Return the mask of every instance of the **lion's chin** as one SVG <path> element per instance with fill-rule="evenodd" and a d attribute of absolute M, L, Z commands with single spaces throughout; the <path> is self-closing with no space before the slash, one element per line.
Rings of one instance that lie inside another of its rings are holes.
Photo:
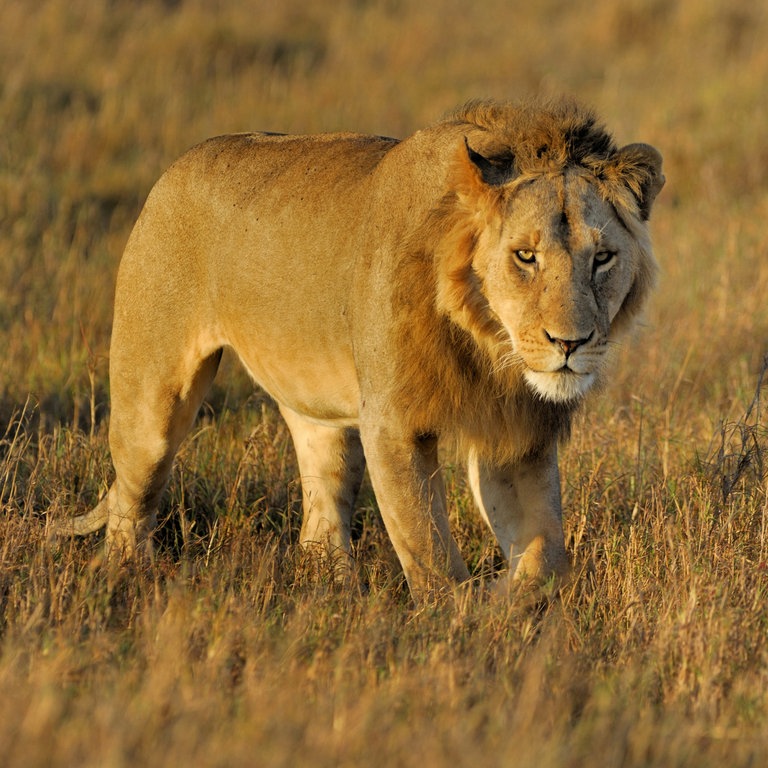
<path fill-rule="evenodd" d="M 567 369 L 563 369 L 553 372 L 544 372 L 527 369 L 524 374 L 527 382 L 534 392 L 544 399 L 556 402 L 565 402 L 572 401 L 582 398 L 593 387 L 597 376 L 593 373 L 577 373 Z"/>

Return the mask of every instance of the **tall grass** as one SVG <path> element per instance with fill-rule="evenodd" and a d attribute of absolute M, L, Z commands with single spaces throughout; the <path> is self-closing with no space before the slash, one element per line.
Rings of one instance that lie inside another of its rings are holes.
<path fill-rule="evenodd" d="M 535 3 L 381 0 L 311 3 L 91 0 L 5 0 L 0 7 L 0 722 L 3 765 L 414 765 L 673 766 L 760 765 L 768 753 L 768 525 L 766 521 L 767 425 L 762 393 L 768 342 L 768 201 L 765 82 L 768 77 L 768 11 L 746 0 Z M 355 522 L 356 579 L 348 591 L 333 588 L 324 569 L 297 550 L 300 493 L 292 447 L 275 409 L 229 359 L 176 463 L 165 501 L 157 562 L 115 571 L 101 561 L 98 537 L 51 548 L 45 538 L 50 518 L 87 511 L 109 484 L 107 359 L 114 276 L 126 236 L 155 177 L 190 144 L 216 133 L 257 129 L 304 132 L 345 129 L 403 136 L 470 97 L 522 95 L 568 92 L 597 107 L 620 142 L 647 141 L 662 149 L 668 180 L 651 222 L 663 276 L 644 329 L 624 347 L 614 382 L 585 408 L 562 455 L 566 537 L 576 576 L 561 598 L 538 615 L 493 598 L 481 587 L 501 567 L 500 555 L 473 512 L 461 471 L 447 466 L 453 527 L 479 587 L 453 605 L 413 609 L 369 487 L 363 489 Z"/>

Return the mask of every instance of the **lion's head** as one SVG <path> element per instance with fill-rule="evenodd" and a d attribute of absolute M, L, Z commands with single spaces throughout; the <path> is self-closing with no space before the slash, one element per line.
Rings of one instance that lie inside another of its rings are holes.
<path fill-rule="evenodd" d="M 435 254 L 438 309 L 470 333 L 493 360 L 495 374 L 516 380 L 523 379 L 543 400 L 563 403 L 576 401 L 600 380 L 613 341 L 636 318 L 653 284 L 656 270 L 646 224 L 653 200 L 664 183 L 659 152 L 647 145 L 634 144 L 619 150 L 591 114 L 567 103 L 553 107 L 518 109 L 492 104 L 471 105 L 455 116 L 467 129 L 448 180 L 450 189 L 432 223 L 441 232 Z"/>

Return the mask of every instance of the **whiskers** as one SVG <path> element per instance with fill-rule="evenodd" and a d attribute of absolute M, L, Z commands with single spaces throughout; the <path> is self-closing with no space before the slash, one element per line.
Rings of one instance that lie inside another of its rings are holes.
<path fill-rule="evenodd" d="M 510 348 L 495 359 L 492 365 L 491 372 L 494 378 L 498 378 L 505 377 L 512 373 L 520 374 L 524 369 L 524 363 L 518 354 Z"/>
<path fill-rule="evenodd" d="M 525 366 L 521 357 L 515 350 L 511 338 L 506 330 L 503 326 L 498 329 L 494 335 L 495 346 L 493 350 L 491 370 L 491 376 L 496 379 L 502 378 L 506 378 L 514 374 L 516 379 L 524 373 Z"/>

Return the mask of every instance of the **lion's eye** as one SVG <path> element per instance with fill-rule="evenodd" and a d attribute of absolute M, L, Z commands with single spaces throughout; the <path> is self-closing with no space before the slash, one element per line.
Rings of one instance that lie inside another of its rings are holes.
<path fill-rule="evenodd" d="M 597 268 L 604 266 L 608 264 L 615 258 L 616 252 L 607 250 L 603 250 L 596 253 L 594 257 L 594 267 Z"/>
<path fill-rule="evenodd" d="M 536 262 L 536 252 L 532 250 L 524 249 L 515 250 L 514 254 L 518 261 L 524 264 L 532 264 Z"/>

